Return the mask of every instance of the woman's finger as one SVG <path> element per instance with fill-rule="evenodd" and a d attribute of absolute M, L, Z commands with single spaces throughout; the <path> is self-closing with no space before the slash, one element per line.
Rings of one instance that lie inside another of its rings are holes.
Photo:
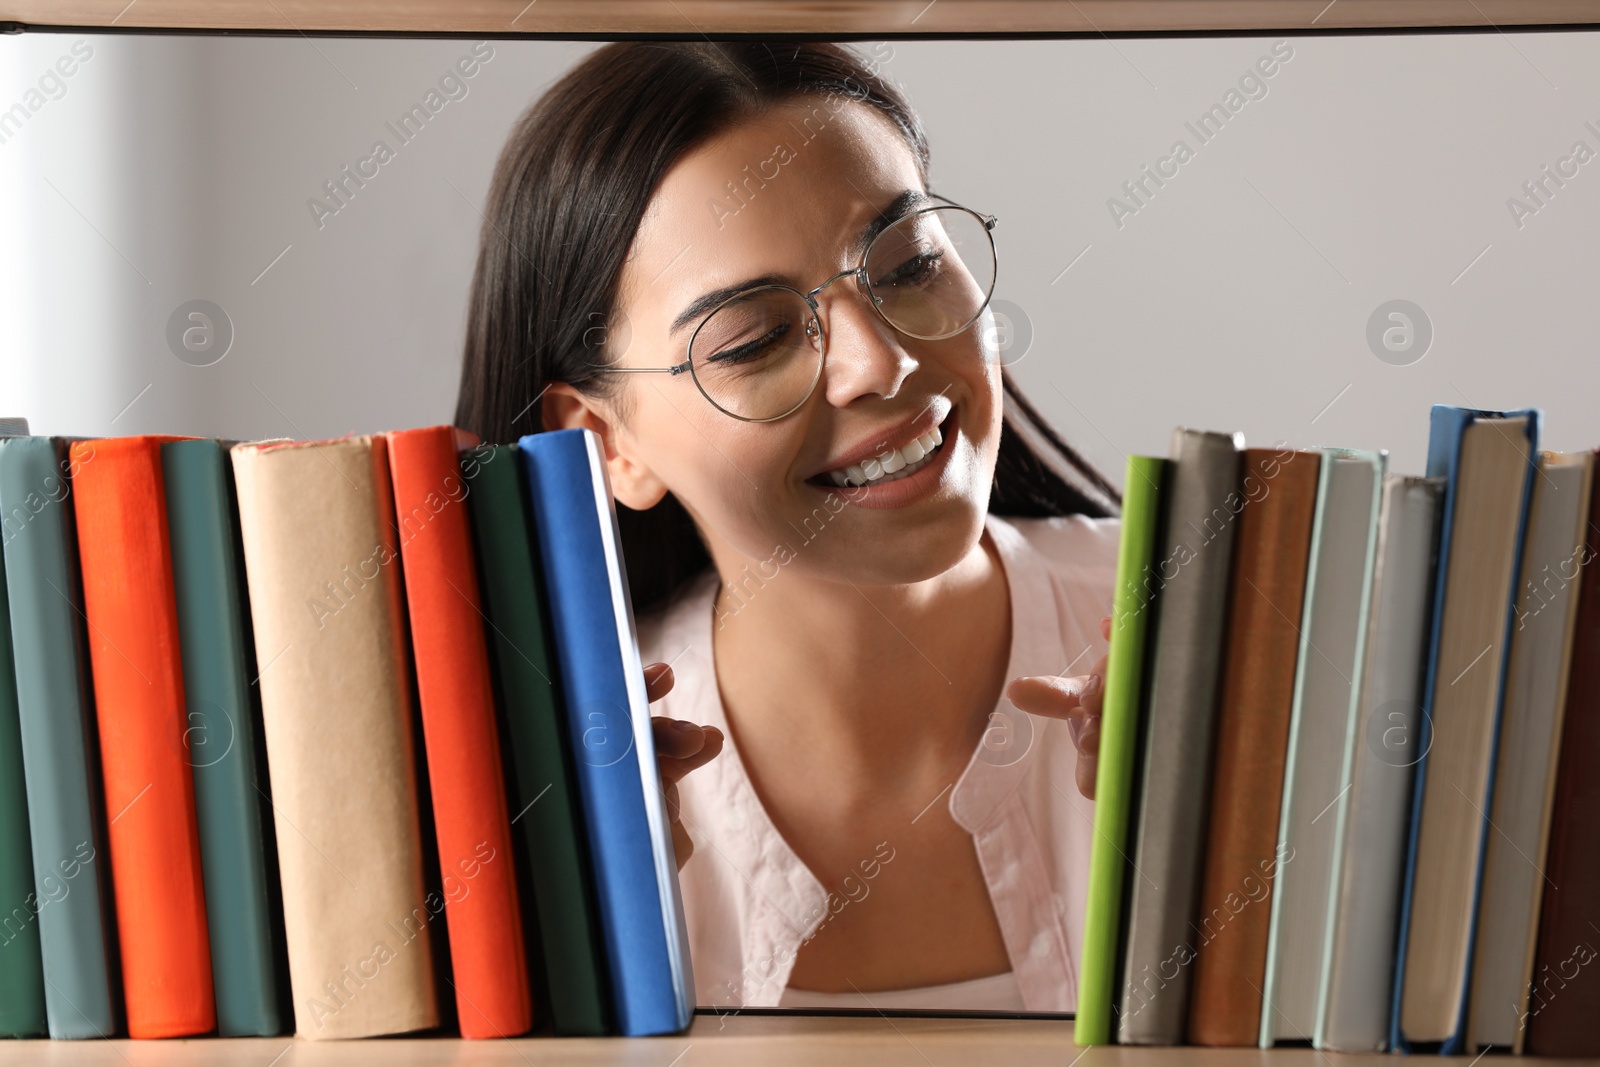
<path fill-rule="evenodd" d="M 1081 703 L 1089 675 L 1068 677 L 1050 676 L 1035 676 L 1018 678 L 1006 689 L 1006 697 L 1015 705 L 1028 713 L 1069 721 L 1082 719 L 1085 713 Z"/>
<path fill-rule="evenodd" d="M 1108 615 L 1102 618 L 1101 623 L 1101 631 L 1104 638 L 1108 641 L 1111 639 L 1111 629 L 1112 617 Z"/>
<path fill-rule="evenodd" d="M 667 663 L 658 662 L 644 666 L 648 702 L 653 703 L 659 700 L 669 693 L 673 687 L 675 679 L 671 668 Z"/>
<path fill-rule="evenodd" d="M 653 722 L 658 758 L 658 768 L 664 785 L 676 783 L 689 773 L 709 762 L 721 752 L 724 740 L 723 734 L 715 727 L 656 717 Z"/>

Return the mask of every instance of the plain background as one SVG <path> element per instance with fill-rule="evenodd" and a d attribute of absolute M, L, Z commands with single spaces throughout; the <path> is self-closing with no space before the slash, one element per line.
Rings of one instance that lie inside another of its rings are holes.
<path fill-rule="evenodd" d="M 1174 425 L 1243 431 L 1249 443 L 1388 448 L 1394 470 L 1421 472 L 1431 403 L 1544 408 L 1546 446 L 1571 450 L 1600 444 L 1595 278 L 1600 277 L 1600 160 L 1587 164 L 1519 227 L 1506 202 L 1582 140 L 1599 153 L 1600 33 L 1465 34 L 860 44 L 917 106 L 932 139 L 934 190 L 999 216 L 999 305 L 1010 313 L 1015 374 L 1059 428 L 1120 486 L 1124 454 L 1165 452 Z M 0 415 L 28 416 L 36 433 L 90 435 L 167 432 L 239 438 L 314 438 L 447 422 L 453 417 L 468 286 L 490 171 L 516 115 L 593 42 L 493 41 L 494 59 L 320 230 L 306 203 L 369 147 L 474 44 L 469 40 L 252 38 L 29 34 L 0 38 L 0 110 L 19 102 L 79 39 L 94 51 L 0 147 Z M 222 306 L 235 330 L 226 358 L 202 368 L 178 360 L 166 341 L 172 310 L 194 298 Z M 1389 299 L 1413 300 L 1431 319 L 1435 338 L 1423 359 L 1402 367 L 1380 361 L 1366 342 L 1372 311 Z M 1284 38 L 1295 53 L 1209 144 L 1185 130 Z M 1106 202 L 1182 138 L 1198 151 L 1136 214 L 1117 225 Z"/>

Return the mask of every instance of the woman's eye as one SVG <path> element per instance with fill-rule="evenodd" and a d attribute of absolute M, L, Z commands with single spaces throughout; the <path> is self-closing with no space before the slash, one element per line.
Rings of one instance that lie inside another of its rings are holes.
<path fill-rule="evenodd" d="M 790 330 L 789 323 L 780 323 L 761 336 L 752 340 L 717 352 L 709 358 L 708 362 L 726 365 L 752 362 L 768 354 L 775 344 Z"/>
<path fill-rule="evenodd" d="M 918 254 L 908 259 L 887 274 L 875 284 L 881 286 L 909 285 L 926 281 L 937 273 L 944 252 L 927 252 Z"/>

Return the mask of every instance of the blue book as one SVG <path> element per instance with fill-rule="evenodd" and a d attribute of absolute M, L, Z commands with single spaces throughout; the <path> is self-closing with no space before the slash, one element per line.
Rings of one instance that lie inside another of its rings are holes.
<path fill-rule="evenodd" d="M 107 913 L 109 877 L 101 816 L 102 806 L 87 662 L 67 440 L 57 438 L 21 437 L 0 439 L 0 509 L 36 896 L 30 921 L 38 923 L 45 981 L 45 1007 L 52 1039 L 109 1037 L 118 1029 Z"/>
<path fill-rule="evenodd" d="M 1389 1035 L 1390 1050 L 1412 1051 L 1436 1045 L 1442 1054 L 1463 1053 L 1473 954 L 1506 666 L 1514 617 L 1522 545 L 1536 464 L 1540 412 L 1536 409 L 1502 412 L 1435 405 L 1432 409 L 1427 476 L 1445 478 L 1427 665 L 1418 734 Z"/>
<path fill-rule="evenodd" d="M 616 518 L 599 437 L 586 430 L 565 430 L 524 436 L 519 443 L 529 487 L 533 525 L 545 583 L 581 805 L 589 844 L 615 1012 L 621 1034 L 635 1036 L 680 1032 L 691 1023 L 694 985 L 669 822 L 656 763 L 647 697 Z"/>

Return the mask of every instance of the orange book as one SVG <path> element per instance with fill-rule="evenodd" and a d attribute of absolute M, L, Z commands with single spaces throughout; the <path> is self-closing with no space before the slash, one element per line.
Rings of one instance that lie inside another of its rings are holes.
<path fill-rule="evenodd" d="M 464 1038 L 508 1037 L 527 1032 L 533 1023 L 532 993 L 524 945 L 493 691 L 460 453 L 478 443 L 477 437 L 448 426 L 393 432 L 387 435 L 428 771 L 430 783 L 460 1030 Z"/>
<path fill-rule="evenodd" d="M 178 438 L 149 436 L 81 442 L 72 446 L 80 560 L 100 743 L 113 887 L 129 1035 L 137 1039 L 204 1034 L 215 1027 L 214 996 L 191 764 L 188 758 L 183 680 L 159 445 Z"/>

